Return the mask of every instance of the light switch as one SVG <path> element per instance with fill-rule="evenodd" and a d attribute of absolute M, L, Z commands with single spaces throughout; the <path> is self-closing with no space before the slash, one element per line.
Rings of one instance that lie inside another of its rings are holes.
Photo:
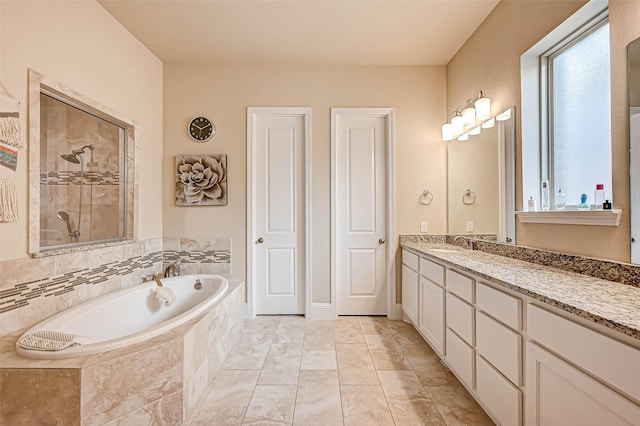
<path fill-rule="evenodd" d="M 469 232 L 473 232 L 474 228 L 474 222 L 471 220 L 470 220 L 466 222 L 466 231 Z"/>
<path fill-rule="evenodd" d="M 420 232 L 424 233 L 428 232 L 428 221 L 421 221 L 420 224 Z"/>

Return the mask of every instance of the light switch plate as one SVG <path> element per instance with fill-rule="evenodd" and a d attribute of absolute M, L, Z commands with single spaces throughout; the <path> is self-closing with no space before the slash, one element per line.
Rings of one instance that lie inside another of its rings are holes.
<path fill-rule="evenodd" d="M 466 222 L 466 231 L 469 232 L 473 232 L 474 228 L 474 222 L 471 220 L 470 220 Z"/>
<path fill-rule="evenodd" d="M 421 221 L 420 224 L 420 232 L 424 233 L 428 232 L 428 221 Z"/>

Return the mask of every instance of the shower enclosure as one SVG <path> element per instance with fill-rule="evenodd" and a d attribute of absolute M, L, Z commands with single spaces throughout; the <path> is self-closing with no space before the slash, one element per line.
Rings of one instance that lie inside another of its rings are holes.
<path fill-rule="evenodd" d="M 40 243 L 41 249 L 56 248 L 62 245 L 78 245 L 124 239 L 126 223 L 125 203 L 126 192 L 123 184 L 126 156 L 126 133 L 123 127 L 103 116 L 51 91 L 41 91 L 40 96 Z"/>

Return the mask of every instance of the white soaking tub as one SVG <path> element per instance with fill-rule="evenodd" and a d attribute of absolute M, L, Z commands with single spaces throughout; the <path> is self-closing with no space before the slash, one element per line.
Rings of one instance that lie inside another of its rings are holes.
<path fill-rule="evenodd" d="M 16 352 L 23 357 L 38 359 L 59 359 L 96 354 L 137 343 L 161 334 L 190 320 L 204 312 L 224 295 L 230 285 L 224 276 L 209 274 L 198 274 L 160 279 L 164 289 L 170 289 L 175 295 L 175 301 L 167 306 L 158 300 L 156 293 L 159 287 L 154 280 L 130 288 L 113 292 L 81 304 L 59 313 L 43 321 L 25 332 L 18 341 L 24 337 L 39 331 L 61 332 L 78 336 L 83 343 L 55 351 L 49 351 L 26 349 L 16 344 Z"/>

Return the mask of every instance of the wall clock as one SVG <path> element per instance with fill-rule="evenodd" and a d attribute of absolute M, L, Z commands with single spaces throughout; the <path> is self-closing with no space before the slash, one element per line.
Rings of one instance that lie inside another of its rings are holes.
<path fill-rule="evenodd" d="M 205 142 L 212 138 L 215 134 L 215 127 L 212 121 L 205 117 L 196 117 L 191 120 L 188 127 L 188 132 L 192 139 L 198 142 Z"/>

